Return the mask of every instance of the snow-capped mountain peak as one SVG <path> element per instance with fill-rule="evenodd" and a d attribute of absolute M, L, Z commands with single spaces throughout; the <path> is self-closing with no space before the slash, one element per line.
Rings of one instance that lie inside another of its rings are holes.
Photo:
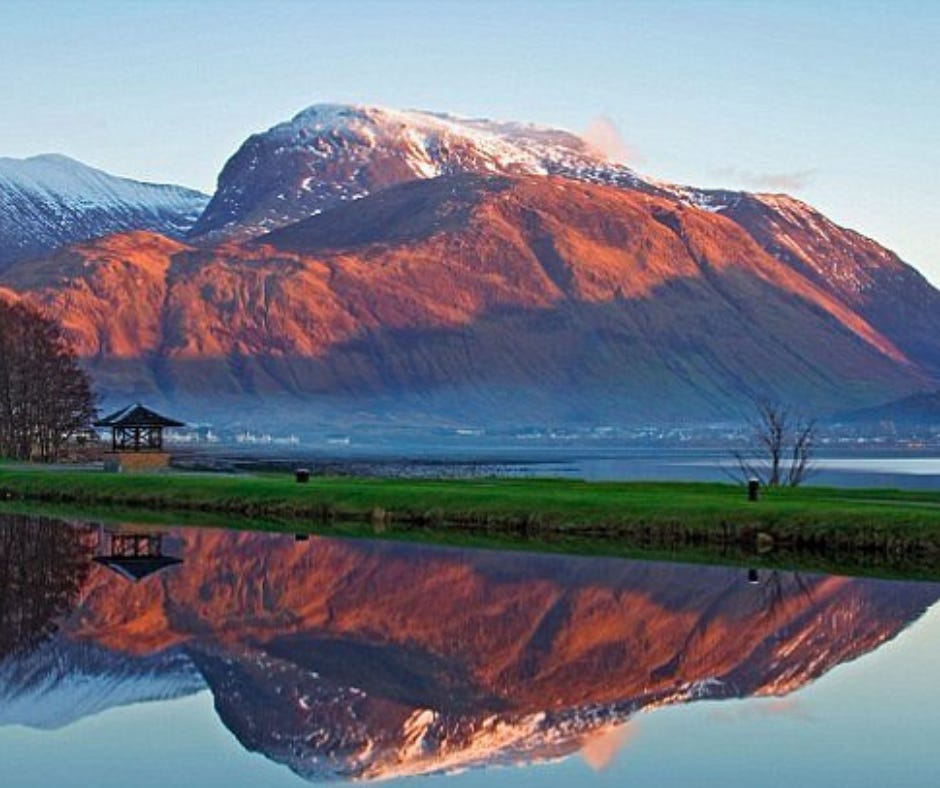
<path fill-rule="evenodd" d="M 301 144 L 305 143 L 310 132 L 344 135 L 352 139 L 364 138 L 373 144 L 411 143 L 420 149 L 419 155 L 435 162 L 443 173 L 449 158 L 448 145 L 472 145 L 474 151 L 496 171 L 502 171 L 516 167 L 531 173 L 547 173 L 546 163 L 570 155 L 593 159 L 603 158 L 591 150 L 583 139 L 572 133 L 531 124 L 464 118 L 450 114 L 411 110 L 397 110 L 378 107 L 327 104 L 312 106 L 300 112 L 290 122 L 273 127 L 270 133 L 298 137 Z"/>
<path fill-rule="evenodd" d="M 318 104 L 301 111 L 290 120 L 250 137 L 227 163 L 220 176 L 218 190 L 194 230 L 195 235 L 214 233 L 247 237 L 271 230 L 404 181 L 467 173 L 518 175 L 557 175 L 590 182 L 653 190 L 652 186 L 626 166 L 610 160 L 572 132 L 528 124 L 464 118 L 446 114 L 358 105 Z"/>

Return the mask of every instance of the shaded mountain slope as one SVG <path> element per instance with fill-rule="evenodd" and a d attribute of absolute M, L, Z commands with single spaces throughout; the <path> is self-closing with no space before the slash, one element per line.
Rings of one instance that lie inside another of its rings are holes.
<path fill-rule="evenodd" d="M 933 428 L 940 424 L 940 390 L 920 393 L 869 408 L 834 413 L 833 420 L 843 424 L 855 424 L 867 427 L 928 428 Z"/>
<path fill-rule="evenodd" d="M 806 275 L 855 311 L 877 330 L 892 338 L 900 350 L 920 363 L 934 375 L 940 373 L 940 347 L 935 338 L 940 335 L 940 293 L 915 269 L 903 262 L 897 255 L 857 232 L 838 226 L 810 206 L 796 199 L 782 195 L 724 194 L 728 206 L 722 213 L 744 227 L 766 251 Z"/>
<path fill-rule="evenodd" d="M 150 235 L 115 236 L 75 247 L 47 260 L 14 267 L 0 278 L 0 285 L 28 294 L 61 318 L 104 386 L 111 391 L 160 391 L 169 396 L 220 394 L 368 397 L 415 395 L 453 399 L 456 407 L 519 416 L 512 408 L 522 392 L 547 414 L 583 421 L 628 411 L 637 419 L 735 416 L 750 394 L 768 391 L 828 408 L 849 403 L 867 404 L 926 386 L 929 377 L 893 341 L 852 310 L 835 292 L 763 251 L 737 223 L 717 214 L 637 192 L 555 178 L 462 175 L 405 183 L 246 243 L 196 248 Z"/>

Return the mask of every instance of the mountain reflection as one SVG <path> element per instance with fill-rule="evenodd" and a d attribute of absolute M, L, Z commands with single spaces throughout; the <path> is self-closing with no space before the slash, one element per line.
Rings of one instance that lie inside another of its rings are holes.
<path fill-rule="evenodd" d="M 36 613 L 10 615 L 6 589 L 2 605 L 4 649 L 0 667 L 0 722 L 55 728 L 112 705 L 170 698 L 209 688 L 219 717 L 245 748 L 262 753 L 309 779 L 373 779 L 486 765 L 525 763 L 583 751 L 590 762 L 602 763 L 630 734 L 623 724 L 639 709 L 700 699 L 786 694 L 894 637 L 940 596 L 940 586 L 761 571 L 753 578 L 745 570 L 561 556 L 462 550 L 390 543 L 186 529 L 169 532 L 162 541 L 186 562 L 133 584 L 86 556 L 65 565 L 56 603 Z M 6 523 L 0 530 L 5 573 L 29 551 L 17 540 L 40 541 L 49 562 L 23 568 L 19 587 L 47 583 L 63 544 L 83 544 L 84 529 L 45 522 Z M 59 629 L 48 638 L 52 618 Z"/>

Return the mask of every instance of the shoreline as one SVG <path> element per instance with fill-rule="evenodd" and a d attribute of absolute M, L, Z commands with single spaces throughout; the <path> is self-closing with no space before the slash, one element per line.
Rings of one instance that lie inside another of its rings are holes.
<path fill-rule="evenodd" d="M 107 474 L 103 472 L 0 468 L 0 500 L 10 505 L 40 505 L 69 510 L 119 510 L 129 515 L 234 518 L 269 530 L 392 538 L 418 538 L 447 543 L 570 552 L 672 556 L 695 554 L 707 562 L 731 558 L 736 563 L 788 563 L 829 571 L 940 579 L 940 492 L 805 487 L 762 491 L 761 501 L 749 502 L 742 487 L 730 484 L 671 482 L 592 483 L 567 479 L 496 479 L 450 480 L 314 477 L 305 485 L 286 475 L 228 476 L 202 474 Z"/>

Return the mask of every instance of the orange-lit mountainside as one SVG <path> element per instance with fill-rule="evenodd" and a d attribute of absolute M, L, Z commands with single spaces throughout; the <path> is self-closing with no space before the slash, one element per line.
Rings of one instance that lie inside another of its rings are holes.
<path fill-rule="evenodd" d="M 581 751 L 594 763 L 601 764 L 619 739 L 616 731 L 644 709 L 709 699 L 789 695 L 843 662 L 857 658 L 893 638 L 940 597 L 939 586 L 761 571 L 758 584 L 749 583 L 746 570 L 571 557 L 498 553 L 401 544 L 189 529 L 167 534 L 164 551 L 184 561 L 135 583 L 91 560 L 95 530 L 77 526 L 65 540 L 62 523 L 21 518 L 0 529 L 0 551 L 27 569 L 3 600 L 3 629 L 18 629 L 22 648 L 11 647 L 5 631 L 0 659 L 0 723 L 57 728 L 110 707 L 175 698 L 209 689 L 219 718 L 247 749 L 259 752 L 309 779 L 372 779 L 550 759 Z M 34 600 L 55 598 L 41 567 L 72 565 L 73 583 L 58 594 L 68 602 L 52 609 L 58 627 L 51 636 Z"/>
<path fill-rule="evenodd" d="M 935 388 L 940 377 L 940 294 L 919 273 L 872 240 L 834 224 L 806 204 L 787 196 L 693 189 L 653 181 L 596 153 L 580 138 L 559 130 L 366 107 L 318 105 L 246 141 L 220 173 L 217 191 L 191 229 L 174 237 L 145 228 L 77 243 L 12 265 L 0 274 L 0 290 L 41 304 L 64 323 L 105 396 L 115 400 L 133 395 L 213 408 L 250 400 L 294 407 L 381 410 L 510 421 L 543 417 L 565 421 L 715 419 L 738 415 L 752 397 L 770 394 L 822 413 L 868 406 Z"/>

